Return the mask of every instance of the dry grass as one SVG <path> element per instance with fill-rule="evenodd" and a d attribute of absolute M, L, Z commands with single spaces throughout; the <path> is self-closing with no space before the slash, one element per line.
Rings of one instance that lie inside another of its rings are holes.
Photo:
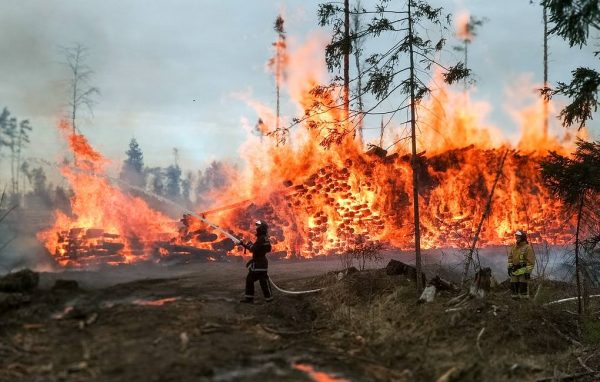
<path fill-rule="evenodd" d="M 346 349 L 349 354 L 364 357 L 398 370 L 407 370 L 419 380 L 434 380 L 453 367 L 457 368 L 455 381 L 503 381 L 507 379 L 521 380 L 542 377 L 553 371 L 555 366 L 561 371 L 568 373 L 580 371 L 581 365 L 573 363 L 573 351 L 584 352 L 586 347 L 573 345 L 580 339 L 580 328 L 572 315 L 560 307 L 543 307 L 528 301 L 512 301 L 507 290 L 498 288 L 484 300 L 469 300 L 456 311 L 447 312 L 450 294 L 439 294 L 433 303 L 418 305 L 414 283 L 399 276 L 386 276 L 384 269 L 353 273 L 337 283 L 330 278 L 330 287 L 317 298 L 315 311 L 319 312 L 317 320 L 331 329 L 331 336 L 324 338 L 329 346 Z M 542 301 L 548 300 L 559 295 L 564 286 L 557 283 L 548 283 Z M 595 326 L 591 325 L 591 332 L 596 333 Z"/>

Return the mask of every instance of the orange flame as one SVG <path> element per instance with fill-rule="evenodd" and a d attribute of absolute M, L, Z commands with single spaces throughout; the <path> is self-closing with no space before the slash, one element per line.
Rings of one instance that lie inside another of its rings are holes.
<path fill-rule="evenodd" d="M 76 159 L 76 166 L 65 165 L 61 169 L 61 173 L 69 182 L 74 192 L 71 201 L 72 215 L 68 216 L 60 211 L 56 211 L 54 225 L 49 229 L 39 233 L 38 237 L 61 265 L 102 262 L 127 263 L 148 258 L 155 241 L 176 235 L 176 226 L 171 219 L 151 209 L 141 198 L 128 195 L 111 184 L 104 172 L 103 167 L 109 162 L 91 147 L 83 135 L 64 134 Z M 61 121 L 58 128 L 68 133 L 68 122 Z"/>

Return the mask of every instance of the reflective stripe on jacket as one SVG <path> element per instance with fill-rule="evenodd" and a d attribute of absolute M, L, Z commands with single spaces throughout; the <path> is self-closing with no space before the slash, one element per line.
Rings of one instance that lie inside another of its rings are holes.
<path fill-rule="evenodd" d="M 518 268 L 512 275 L 521 275 L 527 273 L 532 273 L 535 265 L 535 255 L 532 246 L 528 243 L 522 243 L 512 247 L 508 255 L 508 267 L 519 266 L 519 270 Z"/>

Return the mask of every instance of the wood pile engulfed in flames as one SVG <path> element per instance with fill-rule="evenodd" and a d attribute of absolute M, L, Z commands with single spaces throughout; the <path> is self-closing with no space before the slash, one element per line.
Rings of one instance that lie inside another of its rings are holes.
<path fill-rule="evenodd" d="M 382 244 L 390 248 L 411 249 L 413 237 L 410 184 L 411 183 L 410 156 L 361 155 L 338 164 L 332 163 L 320 167 L 305 176 L 302 182 L 283 181 L 284 187 L 279 193 L 273 193 L 267 202 L 261 205 L 253 204 L 231 211 L 223 220 L 228 227 L 234 227 L 238 235 L 252 235 L 248 230 L 256 219 L 269 221 L 271 237 L 277 257 L 315 257 L 346 252 L 359 244 Z M 426 247 L 445 247 L 464 248 L 468 246 L 489 194 L 492 182 L 505 149 L 478 149 L 472 145 L 428 157 L 422 153 L 418 159 L 420 164 L 422 240 Z M 539 157 L 511 152 L 502 170 L 503 174 L 495 191 L 492 212 L 484 225 L 479 243 L 484 246 L 502 245 L 511 242 L 514 230 L 518 228 L 527 229 L 533 242 L 547 241 L 551 244 L 563 244 L 572 238 L 572 228 L 569 221 L 562 220 L 560 203 L 550 197 L 542 186 L 537 168 Z M 191 245 L 199 245 L 202 240 L 191 240 L 185 235 L 181 239 Z M 207 235 L 206 227 L 197 221 L 199 231 Z"/>
<path fill-rule="evenodd" d="M 56 255 L 63 259 L 75 260 L 84 265 L 95 265 L 99 263 L 120 263 L 126 261 L 121 251 L 126 247 L 120 240 L 120 235 L 108 233 L 101 229 L 91 228 L 87 229 L 83 228 L 72 228 L 67 231 L 62 231 L 58 233 L 58 242 L 56 250 Z"/>
<path fill-rule="evenodd" d="M 285 148 L 273 148 L 272 166 L 250 166 L 249 174 L 235 173 L 229 175 L 237 180 L 246 178 L 247 185 L 232 181 L 214 197 L 207 218 L 239 238 L 254 240 L 254 221 L 267 221 L 273 249 L 270 259 L 311 258 L 345 253 L 364 245 L 410 250 L 414 246 L 411 155 L 392 154 L 373 146 L 365 154 L 353 140 L 334 149 L 328 150 L 313 147 L 304 154 Z M 478 245 L 485 246 L 510 244 L 515 229 L 527 229 L 533 242 L 547 241 L 551 245 L 571 241 L 573 223 L 562 216 L 560 202 L 549 195 L 540 178 L 539 163 L 545 151 L 520 152 L 504 146 L 497 147 L 466 145 L 462 147 L 420 153 L 416 159 L 418 165 L 421 242 L 423 248 L 468 247 L 500 169 L 501 173 L 494 192 L 491 212 L 485 220 Z M 78 156 L 78 171 L 66 166 L 60 170 L 72 186 L 71 215 L 56 210 L 53 227 L 38 233 L 38 237 L 60 265 L 79 267 L 98 264 L 118 264 L 142 261 L 240 261 L 244 251 L 224 234 L 189 216 L 185 216 L 179 222 L 151 207 L 153 196 L 141 197 L 113 185 L 104 174 L 106 160 L 88 144 L 83 136 L 65 134 L 71 148 Z M 70 132 L 67 124 L 60 129 Z"/>
<path fill-rule="evenodd" d="M 412 221 L 410 156 L 380 155 L 371 153 L 319 166 L 295 182 L 287 180 L 262 203 L 246 203 L 225 213 L 206 217 L 227 228 L 237 237 L 252 239 L 254 220 L 268 221 L 273 249 L 270 259 L 293 258 L 310 258 L 343 253 L 358 245 L 383 245 L 389 248 L 411 249 L 413 237 Z M 480 218 L 504 149 L 480 149 L 470 146 L 427 157 L 423 152 L 418 159 L 420 165 L 422 240 L 424 247 L 466 247 Z M 59 260 L 80 266 L 97 263 L 120 263 L 144 259 L 164 261 L 187 259 L 199 261 L 229 261 L 241 258 L 227 255 L 242 255 L 242 249 L 234 245 L 233 241 L 189 215 L 184 215 L 176 232 L 157 235 L 153 240 L 136 243 L 129 237 L 127 247 L 119 234 L 105 232 L 101 229 L 74 228 L 60 232 L 55 253 Z M 561 219 L 559 202 L 550 198 L 541 184 L 537 169 L 538 157 L 511 152 L 506 161 L 495 193 L 492 211 L 481 233 L 480 245 L 486 246 L 506 244 L 512 240 L 512 234 L 517 227 L 527 229 L 533 242 L 547 241 L 553 245 L 569 241 L 572 234 L 569 222 Z"/>

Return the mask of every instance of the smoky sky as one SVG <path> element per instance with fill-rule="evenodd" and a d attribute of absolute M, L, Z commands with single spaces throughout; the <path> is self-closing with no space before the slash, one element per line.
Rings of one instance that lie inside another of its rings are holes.
<path fill-rule="evenodd" d="M 64 148 L 55 127 L 57 120 L 66 113 L 66 72 L 59 48 L 79 42 L 87 47 L 89 55 L 87 63 L 95 72 L 93 82 L 101 91 L 91 114 L 83 109 L 79 126 L 94 146 L 118 164 L 122 161 L 130 139 L 135 136 L 144 151 L 146 164 L 150 166 L 165 166 L 173 162 L 173 148 L 177 148 L 183 170 L 199 169 L 212 159 L 235 158 L 246 133 L 241 126 L 242 117 L 254 124 L 258 115 L 234 94 L 244 92 L 267 104 L 274 104 L 275 91 L 272 76 L 264 67 L 272 52 L 271 44 L 274 40 L 273 21 L 283 11 L 289 38 L 301 41 L 318 28 L 316 13 L 318 1 L 216 0 L 182 0 L 160 1 L 136 0 L 22 0 L 0 2 L 0 48 L 3 53 L 0 62 L 0 106 L 6 107 L 20 119 L 31 119 L 34 130 L 26 156 L 58 161 Z M 524 0 L 492 1 L 435 1 L 451 12 L 465 9 L 475 16 L 489 18 L 470 47 L 470 65 L 477 81 L 474 98 L 489 101 L 493 107 L 488 121 L 511 135 L 518 129 L 504 108 L 507 102 L 506 88 L 527 80 L 539 85 L 542 80 L 542 33 L 541 8 Z M 570 70 L 578 66 L 598 66 L 598 60 L 593 57 L 594 48 L 572 49 L 561 39 L 553 37 L 550 42 L 550 81 L 568 80 Z M 292 114 L 296 109 L 284 104 L 284 112 Z M 598 137 L 598 123 L 593 121 L 591 129 Z"/>

